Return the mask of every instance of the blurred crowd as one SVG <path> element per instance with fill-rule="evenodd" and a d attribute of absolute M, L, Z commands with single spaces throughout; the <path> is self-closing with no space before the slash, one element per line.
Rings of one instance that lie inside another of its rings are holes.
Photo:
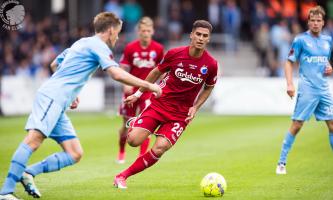
<path fill-rule="evenodd" d="M 213 34 L 227 36 L 227 42 L 217 47 L 224 51 L 237 53 L 239 46 L 239 41 L 243 40 L 252 43 L 258 57 L 258 67 L 267 76 L 281 76 L 283 63 L 288 53 L 290 44 L 295 35 L 306 30 L 307 13 L 310 8 L 316 5 L 316 1 L 308 0 L 234 0 L 209 0 L 207 4 L 207 18 L 214 26 Z M 13 75 L 31 77 L 46 77 L 50 75 L 49 64 L 62 50 L 68 47 L 79 38 L 92 35 L 93 31 L 90 24 L 69 31 L 68 19 L 57 16 L 51 16 L 38 20 L 33 20 L 29 13 L 26 13 L 23 27 L 17 31 L 10 31 L 2 30 L 0 36 L 0 75 Z M 158 16 L 154 18 L 155 24 L 155 39 L 166 45 L 179 42 L 185 33 L 190 33 L 193 21 L 198 18 L 193 2 L 189 0 L 170 0 L 168 8 L 168 20 Z M 107 0 L 101 10 L 115 12 L 124 22 L 123 33 L 114 51 L 118 56 L 127 42 L 135 37 L 135 25 L 144 14 L 144 10 L 140 4 L 134 0 Z M 324 32 L 333 36 L 333 1 L 328 0 L 325 6 L 327 13 L 327 22 Z"/>

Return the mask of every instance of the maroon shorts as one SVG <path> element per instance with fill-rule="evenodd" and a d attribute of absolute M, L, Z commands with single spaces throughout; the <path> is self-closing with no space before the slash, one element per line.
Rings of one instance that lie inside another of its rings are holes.
<path fill-rule="evenodd" d="M 164 137 L 173 145 L 175 144 L 185 129 L 187 125 L 188 124 L 184 121 L 172 121 L 168 119 L 164 116 L 150 107 L 148 107 L 141 113 L 135 121 L 132 127 L 137 127 L 145 129 L 154 134 L 158 136 L 162 136 Z"/>
<path fill-rule="evenodd" d="M 131 107 L 128 105 L 124 103 L 123 103 L 120 105 L 119 114 L 125 117 L 125 118 L 129 118 L 137 116 L 137 114 L 142 112 L 145 108 L 149 106 L 151 102 L 150 101 L 150 94 L 148 95 L 143 94 L 133 105 L 133 107 Z M 125 96 L 124 95 L 123 100 L 125 100 L 127 96 Z"/>

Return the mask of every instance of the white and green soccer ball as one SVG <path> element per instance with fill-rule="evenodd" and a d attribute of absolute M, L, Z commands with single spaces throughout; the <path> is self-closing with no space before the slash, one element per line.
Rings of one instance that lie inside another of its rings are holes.
<path fill-rule="evenodd" d="M 202 180 L 200 184 L 202 192 L 203 192 L 204 196 L 209 197 L 222 197 L 227 189 L 227 185 L 226 181 L 223 176 L 217 173 L 213 172 L 206 175 Z"/>

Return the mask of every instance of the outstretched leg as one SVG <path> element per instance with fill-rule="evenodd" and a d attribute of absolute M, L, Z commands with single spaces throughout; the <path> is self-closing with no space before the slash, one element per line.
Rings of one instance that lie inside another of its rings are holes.
<path fill-rule="evenodd" d="M 64 141 L 60 144 L 64 151 L 55 153 L 49 156 L 43 160 L 30 166 L 26 168 L 25 173 L 23 175 L 21 182 L 25 189 L 28 194 L 36 198 L 42 197 L 39 191 L 34 182 L 34 177 L 41 173 L 47 173 L 60 170 L 65 167 L 72 165 L 80 160 L 83 154 L 83 152 L 79 139 L 75 138 Z"/>
<path fill-rule="evenodd" d="M 115 178 L 114 185 L 119 188 L 121 189 L 125 189 L 127 188 L 126 183 L 126 179 L 131 176 L 136 174 L 150 167 L 155 164 L 166 151 L 171 148 L 171 145 L 168 140 L 163 137 L 159 136 L 157 136 L 155 143 L 152 148 L 152 149 L 136 159 L 134 163 L 125 170 L 118 174 Z"/>
<path fill-rule="evenodd" d="M 24 140 L 19 146 L 13 156 L 11 162 L 7 178 L 6 178 L 2 188 L 0 192 L 1 195 L 11 194 L 14 193 L 16 187 L 16 183 L 20 181 L 23 173 L 26 167 L 26 165 L 30 157 L 34 151 L 38 149 L 38 148 L 42 143 L 45 138 L 45 136 L 40 132 L 36 130 L 29 130 L 28 134 Z"/>
<path fill-rule="evenodd" d="M 302 121 L 298 121 L 294 120 L 292 123 L 292 124 L 284 139 L 281 150 L 280 157 L 279 162 L 278 160 L 278 165 L 276 169 L 276 173 L 279 174 L 286 174 L 286 167 L 285 169 L 288 154 L 294 142 L 296 136 L 300 130 L 304 122 Z"/>

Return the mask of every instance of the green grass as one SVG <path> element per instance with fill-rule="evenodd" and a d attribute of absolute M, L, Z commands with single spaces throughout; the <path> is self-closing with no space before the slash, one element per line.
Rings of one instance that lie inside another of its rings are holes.
<path fill-rule="evenodd" d="M 217 116 L 206 114 L 199 115 L 187 129 L 178 142 L 156 165 L 139 174 L 128 179 L 128 189 L 124 191 L 113 188 L 113 176 L 130 165 L 137 155 L 138 149 L 127 147 L 127 164 L 119 165 L 114 162 L 118 149 L 117 142 L 118 138 L 117 133 L 121 120 L 117 117 L 113 117 L 103 114 L 82 114 L 76 113 L 70 115 L 85 151 L 85 155 L 79 164 L 73 166 L 54 173 L 44 174 L 36 177 L 36 182 L 43 195 L 43 199 L 63 200 L 82 199 L 96 200 L 107 199 L 145 199 L 169 200 L 174 199 L 206 199 L 201 193 L 199 186 L 201 178 L 209 172 L 219 172 L 227 179 L 228 189 L 223 199 L 257 200 L 266 199 L 311 199 L 324 200 L 333 199 L 333 154 L 328 141 L 327 129 L 325 123 L 318 123 L 313 120 L 305 124 L 295 143 L 288 159 L 288 174 L 284 176 L 275 176 L 275 169 L 282 141 L 286 131 L 290 124 L 290 117 L 251 117 Z M 0 184 L 2 184 L 7 172 L 11 157 L 17 146 L 22 140 L 25 134 L 23 130 L 26 117 L 10 117 L 8 118 L 0 118 Z M 29 163 L 37 162 L 55 151 L 60 151 L 60 147 L 51 140 L 46 140 L 42 146 L 32 157 Z M 17 194 L 25 199 L 32 199 L 24 193 L 22 187 L 18 185 Z"/>

